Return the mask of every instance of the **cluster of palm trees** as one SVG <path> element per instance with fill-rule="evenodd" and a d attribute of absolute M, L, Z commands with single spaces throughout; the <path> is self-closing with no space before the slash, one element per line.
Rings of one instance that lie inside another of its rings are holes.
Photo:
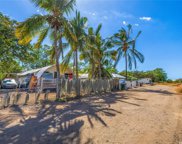
<path fill-rule="evenodd" d="M 51 56 L 54 61 L 56 65 L 57 73 L 57 98 L 60 99 L 60 57 L 63 57 L 61 62 L 63 70 L 67 68 L 71 60 L 75 61 L 74 62 L 74 67 L 76 79 L 79 77 L 78 62 L 80 60 L 85 62 L 88 66 L 88 72 L 90 78 L 96 78 L 111 77 L 110 73 L 106 70 L 109 65 L 115 67 L 123 56 L 126 62 L 126 78 L 127 76 L 128 65 L 131 69 L 133 63 L 136 68 L 137 60 L 139 60 L 142 64 L 144 61 L 144 57 L 141 53 L 136 50 L 135 45 L 136 40 L 141 33 L 140 31 L 134 39 L 131 38 L 132 26 L 128 24 L 128 30 L 122 29 L 112 37 L 107 39 L 103 39 L 100 32 L 102 25 L 100 24 L 95 30 L 91 27 L 87 27 L 87 18 L 80 15 L 80 12 L 76 11 L 76 15 L 73 19 L 69 20 L 67 17 L 74 9 L 77 0 L 31 0 L 38 8 L 44 11 L 45 15 L 38 14 L 34 15 L 23 22 L 19 24 L 16 30 L 16 35 L 19 40 L 19 44 L 25 45 L 29 43 L 36 37 L 37 41 L 35 45 L 36 48 L 39 48 L 44 40 L 48 37 L 52 40 L 53 44 L 52 49 L 52 54 Z M 70 49 L 67 53 L 64 57 L 64 52 L 65 48 L 70 46 Z"/>

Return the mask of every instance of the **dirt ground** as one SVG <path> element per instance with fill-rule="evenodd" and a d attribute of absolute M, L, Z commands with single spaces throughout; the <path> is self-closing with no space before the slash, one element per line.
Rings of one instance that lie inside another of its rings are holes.
<path fill-rule="evenodd" d="M 78 143 L 87 144 L 154 144 L 182 144 L 182 95 L 175 94 L 172 86 L 157 85 L 155 86 L 145 86 L 143 87 L 121 92 L 107 94 L 99 96 L 91 96 L 70 102 L 66 103 L 46 103 L 42 105 L 32 106 L 13 107 L 0 111 L 0 144 L 6 144 L 10 143 L 21 144 L 37 144 L 41 143 L 46 144 L 80 144 Z"/>

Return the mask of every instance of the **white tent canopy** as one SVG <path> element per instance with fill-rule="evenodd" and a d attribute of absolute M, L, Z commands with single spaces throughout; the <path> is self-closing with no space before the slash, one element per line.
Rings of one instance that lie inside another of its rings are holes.
<path fill-rule="evenodd" d="M 37 76 L 38 79 L 42 76 L 45 71 L 54 66 L 48 66 L 46 67 L 41 68 L 35 76 Z"/>
<path fill-rule="evenodd" d="M 112 76 L 113 78 L 126 79 L 125 77 L 118 74 L 114 74 L 113 72 Z"/>
<path fill-rule="evenodd" d="M 36 78 L 40 78 L 45 71 L 54 66 L 55 65 L 50 65 L 52 66 L 47 66 L 42 68 L 36 69 L 31 70 L 17 74 L 19 76 L 25 76 L 29 74 L 36 74 L 34 75 L 38 77 Z"/>
<path fill-rule="evenodd" d="M 35 69 L 27 71 L 20 73 L 17 74 L 17 76 L 25 76 L 29 74 L 38 73 L 36 72 L 40 71 L 40 67 L 39 69 Z"/>

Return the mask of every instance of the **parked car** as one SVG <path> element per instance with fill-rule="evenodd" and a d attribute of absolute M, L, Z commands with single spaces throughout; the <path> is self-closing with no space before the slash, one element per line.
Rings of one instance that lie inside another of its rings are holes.
<path fill-rule="evenodd" d="M 13 89 L 17 88 L 18 85 L 14 79 L 6 78 L 8 79 L 4 79 L 1 84 L 1 87 L 5 89 L 9 88 Z"/>

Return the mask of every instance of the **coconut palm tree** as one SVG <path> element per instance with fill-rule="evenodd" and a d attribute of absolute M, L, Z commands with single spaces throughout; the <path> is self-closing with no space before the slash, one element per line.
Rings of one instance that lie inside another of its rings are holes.
<path fill-rule="evenodd" d="M 94 32 L 94 30 L 91 26 L 90 28 L 89 26 L 87 34 L 85 38 L 85 48 L 82 52 L 80 56 L 80 59 L 85 60 L 87 62 L 89 62 L 89 70 L 87 70 L 91 73 L 89 73 L 89 77 L 94 78 L 95 63 L 94 52 L 94 50 L 95 52 L 97 48 L 96 47 L 96 39 L 97 35 L 99 38 L 100 34 L 100 31 L 102 26 L 100 23 Z"/>
<path fill-rule="evenodd" d="M 110 40 L 107 39 L 103 40 L 102 39 L 98 37 L 97 40 L 97 48 L 94 53 L 96 68 L 95 66 L 94 75 L 95 77 L 100 79 L 105 77 L 110 78 L 111 78 L 111 74 L 109 73 L 108 68 L 111 64 L 112 66 L 113 61 L 117 60 L 116 59 L 117 51 L 113 50 L 112 51 L 113 45 Z"/>
<path fill-rule="evenodd" d="M 70 25 L 67 26 L 69 27 L 65 29 L 65 37 L 69 43 L 71 47 L 71 49 L 68 53 L 63 61 L 63 67 L 66 68 L 69 64 L 71 57 L 72 59 L 73 57 L 76 68 L 76 75 L 77 83 L 78 81 L 78 52 L 83 50 L 84 43 L 85 31 L 87 20 L 87 18 L 85 17 L 81 17 L 80 12 L 76 11 L 76 16 L 70 21 Z M 78 93 L 80 92 L 79 87 L 79 83 L 78 83 L 76 85 L 77 86 L 76 89 L 77 96 L 81 95 Z"/>
<path fill-rule="evenodd" d="M 73 10 L 75 3 L 76 0 L 31 0 L 35 5 L 37 7 L 42 10 L 47 14 L 43 15 L 39 14 L 34 15 L 23 22 L 17 27 L 16 31 L 16 35 L 19 39 L 19 43 L 24 45 L 32 41 L 33 38 L 38 37 L 35 47 L 40 47 L 40 46 L 43 41 L 48 35 L 52 35 L 53 39 L 53 48 L 55 53 L 55 57 L 57 74 L 57 91 L 56 96 L 58 100 L 60 97 L 60 69 L 59 62 L 60 54 L 60 50 L 63 50 L 62 39 L 64 30 L 67 25 L 68 22 L 65 16 L 66 13 L 67 15 Z M 58 40 L 59 42 L 59 48 L 58 45 Z"/>
<path fill-rule="evenodd" d="M 130 25 L 128 25 L 126 30 L 123 28 L 117 33 L 112 37 L 112 40 L 115 45 L 119 47 L 117 49 L 118 53 L 116 62 L 114 66 L 116 67 L 121 58 L 124 57 L 125 59 L 126 74 L 126 78 L 127 80 L 127 76 L 128 66 L 130 70 L 132 67 L 133 63 L 136 69 L 137 65 L 137 60 L 142 63 L 144 62 L 144 56 L 137 50 L 135 46 L 137 38 L 140 36 L 141 32 L 141 31 L 138 32 L 135 38 L 132 38 L 131 36 L 132 30 L 132 26 Z"/>
<path fill-rule="evenodd" d="M 66 29 L 65 30 L 65 37 L 69 43 L 71 47 L 71 49 L 70 51 L 66 56 L 63 62 L 63 65 L 68 65 L 68 62 L 69 64 L 71 58 L 74 58 L 76 67 L 76 78 L 78 78 L 78 52 L 83 50 L 85 42 L 84 41 L 85 34 L 85 30 L 87 22 L 87 18 L 86 17 L 82 17 L 80 16 L 80 12 L 76 11 L 76 15 L 73 19 L 73 20 L 70 21 L 70 24 L 68 28 Z"/>
<path fill-rule="evenodd" d="M 88 31 L 87 39 L 86 48 L 80 55 L 81 59 L 86 60 L 88 63 L 89 61 L 89 76 L 90 74 L 92 78 L 98 78 L 100 79 L 104 77 L 111 77 L 110 73 L 107 71 L 107 67 L 111 64 L 112 64 L 112 61 L 115 60 L 117 52 L 113 50 L 110 49 L 114 47 L 113 46 L 112 42 L 108 39 L 103 40 L 100 34 L 100 32 L 102 25 L 99 25 L 94 33 L 93 28 L 89 28 Z"/>

